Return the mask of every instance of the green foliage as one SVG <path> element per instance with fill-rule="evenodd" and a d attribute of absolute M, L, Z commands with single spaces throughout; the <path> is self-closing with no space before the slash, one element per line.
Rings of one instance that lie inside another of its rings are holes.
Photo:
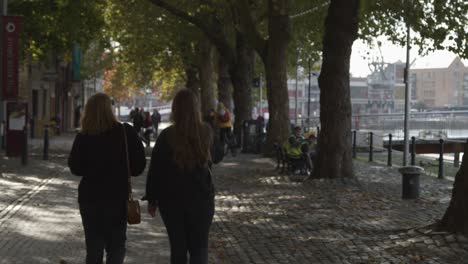
<path fill-rule="evenodd" d="M 412 44 L 420 47 L 419 54 L 424 54 L 430 51 L 440 49 L 446 49 L 455 53 L 464 58 L 468 58 L 468 21 L 468 2 L 464 0 L 362 0 L 361 8 L 360 37 L 366 40 L 382 35 L 388 36 L 389 40 L 396 44 L 405 45 L 406 41 L 406 24 L 410 25 L 412 32 L 412 36 L 411 40 Z"/>
<path fill-rule="evenodd" d="M 96 40 L 90 44 L 88 49 L 83 52 L 82 62 L 81 67 L 81 74 L 83 79 L 91 79 L 97 76 L 103 76 L 105 71 L 106 70 L 112 68 L 113 55 L 109 53 L 110 47 L 110 43 L 103 38 Z"/>
<path fill-rule="evenodd" d="M 60 54 L 70 51 L 73 43 L 78 42 L 82 47 L 86 49 L 90 42 L 94 39 L 98 38 L 104 25 L 104 21 L 102 15 L 102 10 L 106 4 L 104 0 L 83 1 L 75 0 L 18 0 L 14 1 L 9 1 L 9 15 L 18 15 L 23 16 L 23 26 L 22 43 L 23 56 L 27 54 L 31 55 L 33 59 L 38 60 L 44 58 L 49 51 L 54 51 Z"/>
<path fill-rule="evenodd" d="M 125 77 L 125 64 L 115 64 L 113 68 L 106 70 L 104 74 L 103 91 L 114 99 L 118 101 L 128 98 L 129 93 L 129 89 L 126 82 Z"/>
<path fill-rule="evenodd" d="M 169 98 L 171 93 L 169 87 L 176 88 L 181 83 L 186 68 L 196 64 L 197 57 L 195 52 L 197 41 L 201 35 L 198 29 L 166 13 L 159 8 L 146 1 L 109 0 L 105 15 L 106 22 L 108 26 L 111 39 L 119 44 L 115 51 L 118 61 L 126 65 L 126 81 L 140 87 L 153 83 L 162 84 L 161 93 L 165 98 Z"/>
<path fill-rule="evenodd" d="M 328 0 L 310 0 L 308 1 L 294 1 L 291 12 L 291 21 L 292 37 L 288 52 L 289 52 L 289 61 L 288 74 L 291 76 L 295 76 L 296 67 L 301 67 L 307 70 L 309 61 L 314 62 L 320 61 L 322 49 L 322 41 L 324 30 L 324 22 L 328 7 Z"/>
<path fill-rule="evenodd" d="M 157 88 L 158 98 L 163 101 L 168 101 L 172 99 L 176 94 L 178 90 L 185 88 L 184 76 L 181 75 L 181 72 L 176 69 L 173 69 L 169 71 L 157 71 L 154 73 L 153 80 L 155 80 L 155 84 Z"/>

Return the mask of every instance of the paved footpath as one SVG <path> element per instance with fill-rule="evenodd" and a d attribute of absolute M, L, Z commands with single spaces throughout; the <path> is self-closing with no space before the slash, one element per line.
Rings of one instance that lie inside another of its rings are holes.
<path fill-rule="evenodd" d="M 271 160 L 252 155 L 241 155 L 235 158 L 228 158 L 213 170 L 217 188 L 216 213 L 210 237 L 210 263 L 357 263 L 468 263 L 468 238 L 461 236 L 432 233 L 425 226 L 440 218 L 448 204 L 452 182 L 428 177 L 421 177 L 422 198 L 417 201 L 401 201 L 400 176 L 395 169 L 367 163 L 355 163 L 355 169 L 358 181 L 345 184 L 330 180 L 315 180 L 304 183 L 292 181 L 287 177 L 276 172 Z M 66 151 L 51 152 L 51 161 L 41 161 L 39 156 L 32 156 L 28 167 L 20 167 L 18 159 L 8 160 L 0 155 L 0 264 L 7 263 L 82 263 L 85 253 L 82 229 L 76 201 L 78 178 L 71 175 L 66 167 Z M 142 224 L 128 228 L 128 251 L 125 263 L 169 263 L 169 247 L 164 228 L 159 217 L 151 219 L 144 213 Z M 143 195 L 144 176 L 136 179 L 136 197 Z"/>
<path fill-rule="evenodd" d="M 0 195 L 0 264 L 69 263 L 84 263 L 85 249 L 83 232 L 77 202 L 77 189 L 79 178 L 71 175 L 66 165 L 66 153 L 51 153 L 51 160 L 46 162 L 32 158 L 27 167 L 21 167 L 18 159 L 9 160 L 0 156 L 0 187 L 2 191 Z M 166 233 L 159 216 L 153 219 L 144 213 L 142 224 L 128 227 L 128 238 L 126 263 L 169 263 L 169 247 Z M 138 177 L 135 182 L 135 196 L 140 198 L 143 194 L 144 177 Z"/>
<path fill-rule="evenodd" d="M 345 184 L 332 180 L 315 180 L 299 183 L 277 173 L 272 169 L 273 163 L 267 159 L 250 156 L 242 156 L 237 161 L 227 162 L 215 170 L 218 190 L 217 203 L 217 213 L 211 236 L 211 255 L 213 263 L 389 263 L 401 264 L 408 263 L 468 263 L 468 241 L 466 237 L 431 232 L 426 226 L 441 218 L 448 204 L 453 182 L 426 176 L 421 178 L 422 197 L 417 201 L 401 201 L 401 176 L 396 169 L 368 163 L 355 163 L 355 169 L 358 181 Z"/>

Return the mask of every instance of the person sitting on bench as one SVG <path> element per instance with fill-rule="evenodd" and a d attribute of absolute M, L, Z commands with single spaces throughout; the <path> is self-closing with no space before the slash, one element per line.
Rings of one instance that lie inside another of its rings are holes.
<path fill-rule="evenodd" d="M 307 164 L 307 163 L 304 152 L 302 150 L 303 141 L 299 140 L 294 136 L 290 136 L 287 141 L 283 144 L 283 149 L 289 164 L 289 169 L 293 172 L 297 169 L 303 169 Z"/>
<path fill-rule="evenodd" d="M 316 146 L 317 139 L 315 133 L 313 132 L 309 132 L 311 133 L 306 134 L 306 138 L 305 142 L 301 146 L 301 148 L 302 152 L 306 154 L 306 162 L 309 170 L 312 172 L 312 170 L 315 166 L 316 159 L 317 155 Z"/>

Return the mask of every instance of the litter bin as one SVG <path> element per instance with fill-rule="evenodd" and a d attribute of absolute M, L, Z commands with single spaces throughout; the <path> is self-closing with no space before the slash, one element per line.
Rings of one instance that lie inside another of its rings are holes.
<path fill-rule="evenodd" d="M 259 147 L 257 143 L 259 136 L 259 128 L 260 122 L 257 120 L 245 120 L 243 124 L 243 141 L 242 152 L 245 153 L 254 153 L 254 154 L 259 152 L 258 147 Z"/>
<path fill-rule="evenodd" d="M 399 171 L 402 175 L 402 199 L 418 199 L 419 197 L 419 177 L 424 171 L 425 170 L 421 167 L 417 166 L 407 166 L 399 169 Z"/>

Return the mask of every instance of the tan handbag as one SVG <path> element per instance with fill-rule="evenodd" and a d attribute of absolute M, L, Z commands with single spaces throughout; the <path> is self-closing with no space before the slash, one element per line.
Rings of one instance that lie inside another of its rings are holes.
<path fill-rule="evenodd" d="M 129 225 L 139 224 L 141 221 L 141 214 L 139 202 L 138 200 L 134 200 L 133 197 L 131 179 L 130 161 L 129 160 L 128 145 L 126 132 L 125 127 L 126 126 L 122 125 L 123 129 L 125 146 L 126 158 L 127 167 L 128 181 L 128 201 L 127 199 L 128 216 L 127 221 Z"/>

